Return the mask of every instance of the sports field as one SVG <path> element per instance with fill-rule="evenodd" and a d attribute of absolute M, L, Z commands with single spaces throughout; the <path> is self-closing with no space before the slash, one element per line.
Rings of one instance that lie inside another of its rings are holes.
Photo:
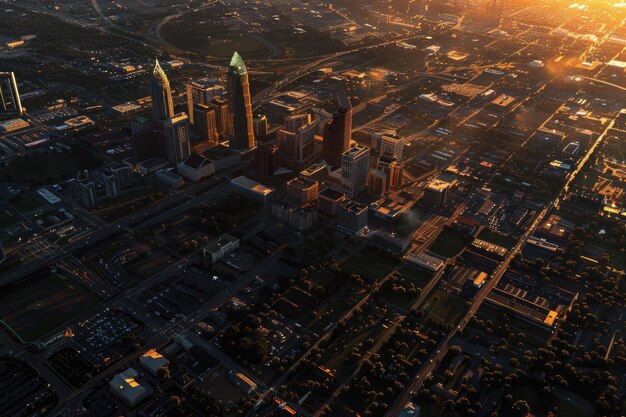
<path fill-rule="evenodd" d="M 26 286 L 4 293 L 0 299 L 0 319 L 7 325 L 25 342 L 35 342 L 54 330 L 61 328 L 72 318 L 92 307 L 96 304 L 97 298 L 92 294 L 69 280 L 59 275 L 46 275 L 32 281 Z"/>

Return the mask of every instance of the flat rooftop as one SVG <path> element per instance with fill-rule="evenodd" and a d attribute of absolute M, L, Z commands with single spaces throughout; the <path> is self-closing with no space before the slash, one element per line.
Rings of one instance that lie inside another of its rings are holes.
<path fill-rule="evenodd" d="M 245 176 L 241 176 L 231 180 L 231 183 L 254 192 L 261 194 L 266 196 L 272 193 L 274 189 L 266 186 Z"/>

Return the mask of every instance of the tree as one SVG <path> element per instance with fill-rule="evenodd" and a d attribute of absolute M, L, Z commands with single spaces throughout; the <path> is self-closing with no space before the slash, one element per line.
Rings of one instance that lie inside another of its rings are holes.
<path fill-rule="evenodd" d="M 164 381 L 170 378 L 171 375 L 169 367 L 166 365 L 164 365 L 157 370 L 157 376 L 160 380 Z"/>
<path fill-rule="evenodd" d="M 514 417 L 525 417 L 529 415 L 531 411 L 530 407 L 526 401 L 522 400 L 519 400 L 514 403 L 512 408 L 513 414 Z"/>

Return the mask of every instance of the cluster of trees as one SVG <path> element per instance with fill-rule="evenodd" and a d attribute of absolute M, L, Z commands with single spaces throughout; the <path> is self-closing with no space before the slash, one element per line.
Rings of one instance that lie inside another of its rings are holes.
<path fill-rule="evenodd" d="M 220 417 L 224 415 L 223 408 L 221 402 L 216 400 L 209 392 L 197 386 L 193 386 L 183 395 L 171 395 L 168 400 L 168 404 L 170 408 L 168 412 L 168 416 L 175 417 L 191 417 L 199 415 L 203 415 L 215 417 Z"/>
<path fill-rule="evenodd" d="M 229 326 L 225 331 L 222 338 L 223 349 L 236 357 L 243 359 L 245 362 L 254 364 L 258 363 L 266 357 L 268 353 L 268 343 L 265 334 L 261 331 L 262 325 L 260 318 L 251 314 L 244 318 L 241 322 Z"/>

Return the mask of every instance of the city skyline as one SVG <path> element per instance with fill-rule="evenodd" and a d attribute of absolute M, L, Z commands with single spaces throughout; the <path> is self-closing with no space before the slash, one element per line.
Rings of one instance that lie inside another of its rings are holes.
<path fill-rule="evenodd" d="M 243 1 L 19 0 L 0 9 L 0 417 L 621 417 L 626 415 L 626 49 L 626 8 L 621 0 L 544 1 L 335 0 L 331 2 Z"/>

